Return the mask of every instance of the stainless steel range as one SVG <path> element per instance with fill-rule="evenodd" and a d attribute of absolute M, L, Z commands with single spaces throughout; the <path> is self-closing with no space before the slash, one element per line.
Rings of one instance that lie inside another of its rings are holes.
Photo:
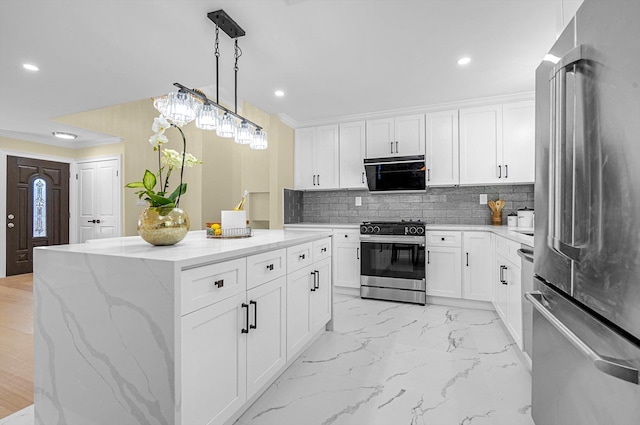
<path fill-rule="evenodd" d="M 425 223 L 418 221 L 402 221 L 400 222 L 363 222 L 360 229 L 361 259 L 361 284 L 360 293 L 362 298 L 398 301 L 425 305 L 426 301 L 425 232 Z"/>

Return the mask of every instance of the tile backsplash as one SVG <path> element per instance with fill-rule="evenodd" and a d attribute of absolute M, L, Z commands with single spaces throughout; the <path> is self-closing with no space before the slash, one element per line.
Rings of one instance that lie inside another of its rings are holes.
<path fill-rule="evenodd" d="M 503 199 L 506 203 L 503 213 L 503 224 L 506 224 L 508 214 L 520 208 L 534 208 L 534 185 L 507 185 L 501 186 L 482 186 L 430 188 L 424 193 L 408 194 L 396 194 L 392 193 L 374 194 L 368 191 L 293 191 L 285 190 L 284 205 L 284 224 L 303 222 L 318 223 L 358 223 L 369 220 L 400 220 L 419 219 L 429 224 L 491 224 L 491 212 L 487 205 L 480 205 L 479 194 L 487 194 L 489 200 Z M 362 206 L 355 206 L 355 197 L 362 197 Z M 294 205 L 300 202 L 300 210 Z"/>

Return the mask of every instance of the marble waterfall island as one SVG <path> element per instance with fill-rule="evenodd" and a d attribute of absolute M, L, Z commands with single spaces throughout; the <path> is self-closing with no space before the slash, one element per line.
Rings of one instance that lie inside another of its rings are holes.
<path fill-rule="evenodd" d="M 34 249 L 34 272 L 35 412 L 36 424 L 90 425 L 95 424 L 225 424 L 233 422 L 323 331 L 331 316 L 331 232 L 256 230 L 253 237 L 242 239 L 207 239 L 203 231 L 191 232 L 177 246 L 153 247 L 138 237 L 114 238 L 79 244 L 38 248 Z"/>

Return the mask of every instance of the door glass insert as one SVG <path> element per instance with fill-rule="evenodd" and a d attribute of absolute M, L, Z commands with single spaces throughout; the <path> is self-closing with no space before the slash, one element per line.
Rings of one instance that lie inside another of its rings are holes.
<path fill-rule="evenodd" d="M 46 237 L 47 232 L 46 225 L 47 222 L 46 217 L 46 182 L 43 178 L 38 178 L 33 181 L 33 237 Z"/>

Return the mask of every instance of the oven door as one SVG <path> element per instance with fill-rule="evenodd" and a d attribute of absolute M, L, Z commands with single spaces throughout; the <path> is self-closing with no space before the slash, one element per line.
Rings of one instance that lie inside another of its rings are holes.
<path fill-rule="evenodd" d="M 425 260 L 425 236 L 393 236 L 361 235 L 361 276 L 416 280 L 424 280 L 426 275 Z"/>

